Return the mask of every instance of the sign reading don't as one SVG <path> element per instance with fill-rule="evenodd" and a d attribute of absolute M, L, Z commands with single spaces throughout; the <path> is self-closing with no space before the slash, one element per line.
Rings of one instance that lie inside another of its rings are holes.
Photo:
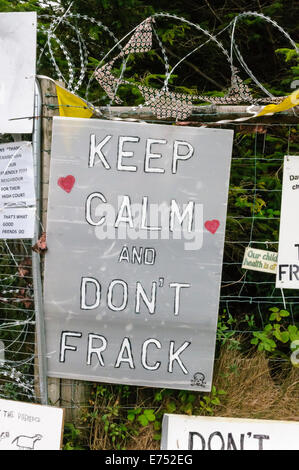
<path fill-rule="evenodd" d="M 244 451 L 253 450 L 257 451 L 268 450 L 299 450 L 299 445 L 298 440 L 299 422 L 291 421 L 259 420 L 259 419 L 213 417 L 166 414 L 163 416 L 161 450 L 231 450 Z"/>
<path fill-rule="evenodd" d="M 65 118 L 54 118 L 49 195 L 47 236 L 48 247 L 45 269 L 45 302 L 48 366 L 49 376 L 98 381 L 183 389 L 211 390 L 225 225 L 233 131 L 122 122 Z"/>

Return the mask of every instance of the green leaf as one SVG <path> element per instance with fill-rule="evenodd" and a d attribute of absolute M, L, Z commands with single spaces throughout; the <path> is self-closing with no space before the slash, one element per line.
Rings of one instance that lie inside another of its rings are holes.
<path fill-rule="evenodd" d="M 166 407 L 167 408 L 167 412 L 172 413 L 176 410 L 176 406 L 175 402 L 171 401 L 173 402 L 169 402 Z"/>
<path fill-rule="evenodd" d="M 191 403 L 187 403 L 184 407 L 184 412 L 189 415 L 192 415 L 193 409 L 193 407 Z"/>
<path fill-rule="evenodd" d="M 156 420 L 156 417 L 154 411 L 151 409 L 147 409 L 149 410 L 144 410 L 144 414 L 149 422 L 152 422 Z"/>
<path fill-rule="evenodd" d="M 158 431 L 161 429 L 161 423 L 159 421 L 155 421 L 154 424 L 154 428 L 157 432 Z"/>
<path fill-rule="evenodd" d="M 285 331 L 281 333 L 281 337 L 280 341 L 284 343 L 287 343 L 289 340 L 289 333 L 286 331 Z"/>
<path fill-rule="evenodd" d="M 289 325 L 288 327 L 289 337 L 291 342 L 298 340 L 299 340 L 299 332 L 298 328 L 294 325 Z"/>
<path fill-rule="evenodd" d="M 142 426 L 147 426 L 149 422 L 147 418 L 144 414 L 140 414 L 142 415 L 139 415 L 137 419 Z"/>
<path fill-rule="evenodd" d="M 218 397 L 216 397 L 212 399 L 211 402 L 212 404 L 216 405 L 220 405 L 220 401 Z"/>

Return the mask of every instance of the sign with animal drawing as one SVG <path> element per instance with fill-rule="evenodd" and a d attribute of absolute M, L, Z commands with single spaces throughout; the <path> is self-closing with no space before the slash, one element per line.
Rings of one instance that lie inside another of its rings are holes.
<path fill-rule="evenodd" d="M 298 216 L 299 194 L 299 156 L 285 156 L 284 162 L 283 177 L 281 213 L 279 239 L 278 260 L 278 264 L 276 280 L 276 287 L 280 288 L 299 289 L 299 225 Z"/>
<path fill-rule="evenodd" d="M 45 311 L 48 370 L 49 376 L 105 382 L 207 391 L 211 388 L 222 264 L 233 131 L 225 130 L 113 121 L 76 119 L 59 117 L 54 119 L 51 157 L 45 273 Z"/>
<path fill-rule="evenodd" d="M 0 450 L 57 450 L 61 449 L 64 415 L 64 409 L 8 400 L 0 399 Z"/>
<path fill-rule="evenodd" d="M 252 450 L 260 451 L 267 450 L 299 450 L 298 434 L 299 430 L 299 422 L 250 419 L 248 419 L 177 415 L 171 414 L 167 414 L 163 415 L 161 449 L 166 450 Z"/>
<path fill-rule="evenodd" d="M 36 70 L 36 42 L 37 20 L 36 12 L 6 12 L 0 14 L 0 59 L 1 63 L 0 72 L 0 133 L 17 133 L 28 134 L 32 132 L 33 124 L 34 91 Z"/>

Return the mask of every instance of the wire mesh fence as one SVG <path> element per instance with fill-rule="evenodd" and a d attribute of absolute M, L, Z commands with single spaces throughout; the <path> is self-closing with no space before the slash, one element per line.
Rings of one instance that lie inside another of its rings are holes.
<path fill-rule="evenodd" d="M 245 352 L 252 348 L 251 341 L 256 333 L 262 333 L 269 322 L 270 308 L 288 311 L 287 323 L 298 327 L 299 315 L 299 300 L 296 291 L 275 289 L 275 275 L 242 269 L 242 261 L 246 247 L 265 249 L 276 252 L 278 247 L 283 159 L 285 155 L 299 155 L 299 140 L 296 134 L 298 118 L 293 115 L 293 122 L 264 122 L 219 124 L 210 122 L 219 118 L 217 114 L 210 120 L 207 115 L 193 113 L 191 125 L 233 128 L 235 132 L 229 189 L 229 195 L 217 337 L 216 365 L 223 345 Z M 0 397 L 38 403 L 42 401 L 39 386 L 39 366 L 36 336 L 36 314 L 34 290 L 40 288 L 33 283 L 32 264 L 32 240 L 0 240 L 0 310 L 1 314 L 0 335 L 0 348 L 4 349 L 4 357 L 0 355 Z M 88 383 L 71 380 L 49 379 L 49 403 L 67 409 L 66 421 L 77 423 L 86 446 L 93 448 L 104 448 L 126 437 L 125 421 L 133 410 L 138 417 L 148 409 L 161 410 L 161 397 L 166 394 L 170 400 L 183 392 L 138 387 Z M 272 370 L 281 369 L 282 364 L 289 365 L 290 345 L 281 343 L 272 351 L 268 351 Z M 51 129 L 48 128 L 48 137 L 43 139 L 43 207 L 45 221 L 47 193 Z M 43 115 L 50 128 L 53 116 L 59 108 L 52 92 L 48 90 L 43 105 Z M 179 124 L 172 121 L 158 121 L 162 124 Z M 138 121 L 139 117 L 134 111 L 130 116 Z M 146 122 L 158 122 L 152 118 L 146 118 Z M 116 112 L 109 117 L 123 116 Z M 249 359 L 244 354 L 244 361 Z"/>
<path fill-rule="evenodd" d="M 0 397 L 5 398 L 34 401 L 39 400 L 35 390 L 37 367 L 36 361 L 35 316 L 34 290 L 32 270 L 32 240 L 26 239 L 18 239 L 14 240 L 0 240 L 0 307 L 1 317 L 0 334 L 2 353 L 2 357 L 0 369 Z M 1 139 L 1 143 L 12 141 L 10 136 Z"/>

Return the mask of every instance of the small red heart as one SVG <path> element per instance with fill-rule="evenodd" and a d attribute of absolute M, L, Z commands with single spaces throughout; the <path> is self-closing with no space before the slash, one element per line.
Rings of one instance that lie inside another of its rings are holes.
<path fill-rule="evenodd" d="M 68 193 L 70 193 L 74 185 L 75 181 L 75 177 L 71 175 L 67 175 L 66 177 L 60 177 L 57 182 L 60 187 L 65 191 Z"/>
<path fill-rule="evenodd" d="M 204 225 L 207 230 L 213 234 L 217 231 L 220 225 L 220 224 L 219 220 L 213 219 L 214 220 L 206 221 Z"/>

